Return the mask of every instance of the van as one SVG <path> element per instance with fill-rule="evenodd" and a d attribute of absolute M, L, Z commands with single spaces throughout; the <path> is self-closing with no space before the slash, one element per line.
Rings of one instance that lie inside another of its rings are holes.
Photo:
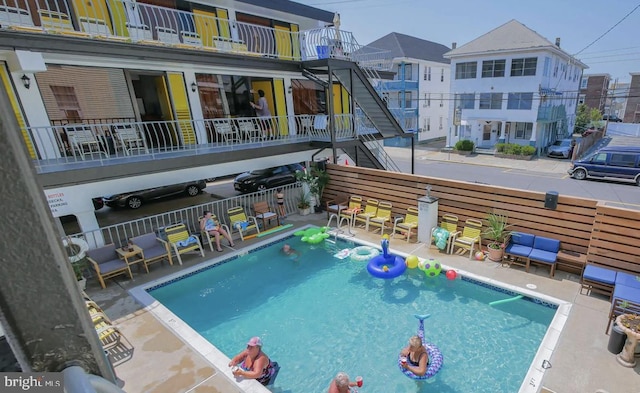
<path fill-rule="evenodd" d="M 631 181 L 640 186 L 640 147 L 612 147 L 605 147 L 595 152 L 580 160 L 574 161 L 568 172 L 574 179 L 582 180 L 588 178 L 595 178 L 626 181 Z"/>

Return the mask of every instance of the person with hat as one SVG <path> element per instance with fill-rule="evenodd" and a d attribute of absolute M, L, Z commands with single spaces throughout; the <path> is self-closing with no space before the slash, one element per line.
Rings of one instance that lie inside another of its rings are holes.
<path fill-rule="evenodd" d="M 250 379 L 255 379 L 263 385 L 268 385 L 275 373 L 275 365 L 262 350 L 262 340 L 258 337 L 252 337 L 248 342 L 245 350 L 233 357 L 229 363 L 229 367 L 232 367 L 232 372 L 234 376 Z"/>

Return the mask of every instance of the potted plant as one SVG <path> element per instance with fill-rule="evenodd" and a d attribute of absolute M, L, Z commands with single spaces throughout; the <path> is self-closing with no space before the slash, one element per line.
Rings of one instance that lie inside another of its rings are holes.
<path fill-rule="evenodd" d="M 304 216 L 310 214 L 311 212 L 310 208 L 311 208 L 310 198 L 309 193 L 303 191 L 299 195 L 297 199 L 297 206 L 299 210 L 299 214 Z"/>
<path fill-rule="evenodd" d="M 86 287 L 86 279 L 84 276 L 84 272 L 88 266 L 88 262 L 85 253 L 80 245 L 76 244 L 78 241 L 67 240 L 65 243 L 65 250 L 77 280 L 78 280 L 78 285 L 81 290 L 84 290 Z"/>
<path fill-rule="evenodd" d="M 300 171 L 296 172 L 296 179 L 303 184 L 303 188 L 309 195 L 311 205 L 319 207 L 321 206 L 320 200 L 325 187 L 328 183 L 329 177 L 326 171 L 318 169 L 314 164 L 310 170 Z"/>
<path fill-rule="evenodd" d="M 487 245 L 488 253 L 488 259 L 497 262 L 502 261 L 505 247 L 509 237 L 511 235 L 511 231 L 507 231 L 507 227 L 511 226 L 507 224 L 508 218 L 506 215 L 497 214 L 493 212 L 490 212 L 486 219 L 488 227 L 483 233 L 483 237 L 484 237 L 492 241 Z"/>

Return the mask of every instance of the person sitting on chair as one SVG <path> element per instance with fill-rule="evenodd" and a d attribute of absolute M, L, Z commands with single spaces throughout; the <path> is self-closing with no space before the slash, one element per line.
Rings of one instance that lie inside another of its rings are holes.
<path fill-rule="evenodd" d="M 216 246 L 218 252 L 222 252 L 220 241 L 220 234 L 227 239 L 231 247 L 235 246 L 233 241 L 231 237 L 213 217 L 211 211 L 204 211 L 202 219 L 200 221 L 200 227 L 201 231 L 205 231 L 209 234 L 215 237 Z"/>

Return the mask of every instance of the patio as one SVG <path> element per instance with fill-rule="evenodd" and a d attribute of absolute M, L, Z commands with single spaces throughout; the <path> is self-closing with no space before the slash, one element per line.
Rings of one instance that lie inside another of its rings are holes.
<path fill-rule="evenodd" d="M 530 380 L 527 391 L 539 391 L 543 386 L 556 392 L 628 392 L 640 390 L 640 364 L 633 369 L 619 366 L 614 355 L 607 351 L 609 336 L 604 334 L 610 302 L 597 295 L 588 296 L 580 294 L 579 276 L 558 270 L 554 279 L 548 278 L 548 269 L 532 267 L 529 273 L 520 268 L 509 268 L 490 261 L 472 261 L 465 256 L 443 254 L 433 246 L 391 239 L 391 249 L 417 255 L 422 258 L 437 258 L 446 266 L 468 272 L 523 288 L 528 284 L 535 284 L 538 292 L 573 304 L 563 330 L 559 335 L 555 349 L 548 359 L 552 367 L 545 370 L 543 380 Z M 206 260 L 229 255 L 231 251 L 226 247 L 223 254 L 207 251 L 204 258 L 197 256 L 184 257 L 184 266 L 154 265 L 150 274 L 135 274 L 133 282 L 116 277 L 117 284 L 110 280 L 106 290 L 100 290 L 95 280 L 89 283 L 88 293 L 119 326 L 126 339 L 125 345 L 110 352 L 118 377 L 125 381 L 124 390 L 132 392 L 213 392 L 260 391 L 247 382 L 241 383 L 242 389 L 230 380 L 228 370 L 218 370 L 134 300 L 127 292 L 132 288 L 194 266 Z M 304 217 L 296 215 L 289 216 L 286 222 L 294 225 L 293 229 L 307 224 L 326 225 L 326 217 L 323 213 Z M 355 238 L 378 244 L 381 236 L 357 227 Z M 237 244 L 236 248 L 249 246 L 264 239 L 253 239 Z M 534 364 L 535 368 L 542 369 L 541 364 Z M 267 236 L 274 237 L 285 232 Z"/>

